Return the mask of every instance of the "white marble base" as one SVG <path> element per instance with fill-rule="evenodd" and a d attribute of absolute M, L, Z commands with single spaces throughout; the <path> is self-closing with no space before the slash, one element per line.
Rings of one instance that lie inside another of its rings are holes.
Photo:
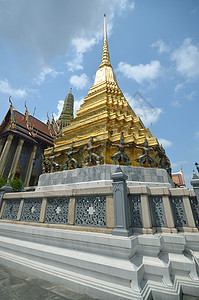
<path fill-rule="evenodd" d="M 130 237 L 120 237 L 107 234 L 73 231 L 40 227 L 27 225 L 10 224 L 4 222 L 0 222 L 0 263 L 7 266 L 13 267 L 44 279 L 52 281 L 64 286 L 97 298 L 106 299 L 153 299 L 180 299 L 181 292 L 195 296 L 199 295 L 199 233 L 164 234 L 146 235 L 134 235 Z"/>

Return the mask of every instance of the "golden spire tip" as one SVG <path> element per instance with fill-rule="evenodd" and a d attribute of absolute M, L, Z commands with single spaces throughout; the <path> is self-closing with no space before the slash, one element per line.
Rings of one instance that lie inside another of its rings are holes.
<path fill-rule="evenodd" d="M 106 22 L 106 14 L 104 14 L 104 40 L 107 40 L 107 35 Z"/>

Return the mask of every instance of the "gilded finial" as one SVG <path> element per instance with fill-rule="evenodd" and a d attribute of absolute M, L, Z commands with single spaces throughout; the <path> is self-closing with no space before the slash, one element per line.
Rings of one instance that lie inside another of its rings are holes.
<path fill-rule="evenodd" d="M 103 65 L 110 66 L 111 66 L 110 61 L 108 46 L 107 37 L 106 19 L 106 14 L 104 14 L 104 40 L 103 47 L 102 58 L 100 66 L 101 67 L 105 66 Z"/>
<path fill-rule="evenodd" d="M 36 107 L 34 107 L 33 116 L 35 115 Z"/>
<path fill-rule="evenodd" d="M 104 40 L 107 40 L 107 35 L 106 22 L 106 14 L 104 14 Z"/>
<path fill-rule="evenodd" d="M 11 120 L 10 127 L 11 129 L 15 129 L 16 125 L 16 121 L 14 117 L 13 110 L 13 105 L 11 100 L 11 96 L 9 96 L 10 108 L 11 116 Z"/>
<path fill-rule="evenodd" d="M 154 133 L 152 125 L 152 122 L 151 124 L 152 135 L 154 138 Z"/>
<path fill-rule="evenodd" d="M 12 106 L 11 96 L 9 96 L 9 101 Z"/>

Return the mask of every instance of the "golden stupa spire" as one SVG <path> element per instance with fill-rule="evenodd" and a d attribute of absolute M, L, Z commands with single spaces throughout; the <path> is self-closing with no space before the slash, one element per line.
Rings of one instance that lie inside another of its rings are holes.
<path fill-rule="evenodd" d="M 110 61 L 109 51 L 108 46 L 107 37 L 106 18 L 106 14 L 104 14 L 104 38 L 102 56 L 101 63 L 95 77 L 95 80 L 94 85 L 96 85 L 100 84 L 104 82 L 109 82 L 117 84 L 116 76 L 115 75 L 112 68 Z"/>
<path fill-rule="evenodd" d="M 111 66 L 110 61 L 108 46 L 107 37 L 106 19 L 106 14 L 104 14 L 104 38 L 103 47 L 102 58 L 100 68 L 106 65 L 107 66 Z"/>

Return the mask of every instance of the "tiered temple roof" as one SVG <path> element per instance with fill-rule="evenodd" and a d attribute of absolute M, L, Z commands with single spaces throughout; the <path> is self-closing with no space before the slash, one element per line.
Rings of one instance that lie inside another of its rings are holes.
<path fill-rule="evenodd" d="M 29 141 L 34 144 L 43 143 L 49 146 L 53 146 L 53 137 L 47 125 L 28 112 L 27 107 L 26 108 L 25 114 L 22 113 L 15 108 L 14 107 L 12 103 L 11 103 L 8 111 L 5 117 L 0 126 L 0 136 L 4 136 L 8 134 L 13 134 L 25 139 Z"/>

